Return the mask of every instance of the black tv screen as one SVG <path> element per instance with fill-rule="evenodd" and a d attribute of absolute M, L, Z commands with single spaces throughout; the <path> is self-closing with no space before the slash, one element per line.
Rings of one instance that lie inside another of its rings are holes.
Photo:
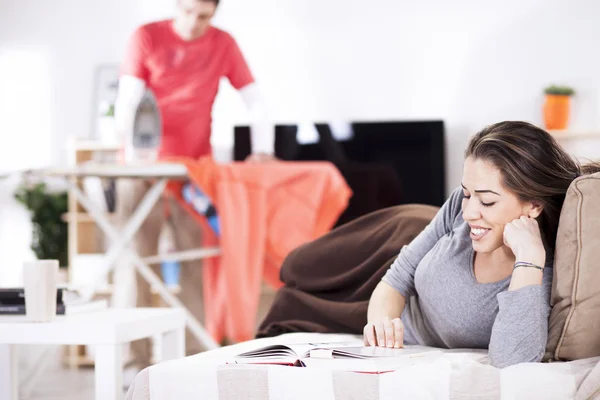
<path fill-rule="evenodd" d="M 445 200 L 445 166 L 444 125 L 443 121 L 409 121 L 395 122 L 353 122 L 348 124 L 332 123 L 323 123 L 276 125 L 275 130 L 275 154 L 279 159 L 289 161 L 329 161 L 337 166 L 354 193 L 346 210 L 339 219 L 336 225 L 342 224 L 370 212 L 387 207 L 402 204 L 417 203 L 441 206 Z M 248 126 L 235 126 L 234 131 L 234 160 L 239 161 L 244 160 L 251 152 L 250 130 Z"/>

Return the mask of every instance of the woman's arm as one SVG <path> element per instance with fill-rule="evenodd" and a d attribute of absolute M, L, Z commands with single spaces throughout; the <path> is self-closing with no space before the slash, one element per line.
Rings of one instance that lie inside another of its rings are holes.
<path fill-rule="evenodd" d="M 525 278 L 522 273 L 543 275 L 542 284 L 529 284 L 520 288 L 502 292 L 497 295 L 499 310 L 493 326 L 489 348 L 489 355 L 492 365 L 501 368 L 524 362 L 540 362 L 546 349 L 548 330 L 548 320 L 551 308 L 550 303 L 553 270 L 551 261 L 549 261 L 541 274 L 539 270 L 522 270 L 518 272 L 519 268 L 515 270 L 513 279 L 521 280 Z"/>
<path fill-rule="evenodd" d="M 456 217 L 461 213 L 462 189 L 459 188 L 453 191 L 451 195 L 434 218 L 416 238 L 408 245 L 403 247 L 396 259 L 373 293 L 369 303 L 368 312 L 368 322 L 363 332 L 366 345 L 374 345 L 386 347 L 401 347 L 403 339 L 403 328 L 400 318 L 405 306 L 407 297 L 416 294 L 414 284 L 414 276 L 417 266 L 423 258 L 436 244 L 440 238 L 452 231 Z"/>
<path fill-rule="evenodd" d="M 541 360 L 544 354 L 547 340 L 548 320 L 550 312 L 550 299 L 552 280 L 552 256 L 548 257 L 541 238 L 541 233 L 537 220 L 522 215 L 505 226 L 504 231 L 504 242 L 514 253 L 516 261 L 508 290 L 497 295 L 499 310 L 493 325 L 489 348 L 489 354 L 492 364 L 497 367 L 504 367 L 523 362 L 537 362 Z"/>
<path fill-rule="evenodd" d="M 368 322 L 364 329 L 365 345 L 401 348 L 403 343 L 403 328 L 400 317 L 405 306 L 406 301 L 405 297 L 385 282 L 380 282 L 374 291 L 369 301 L 368 314 L 367 318 Z"/>
<path fill-rule="evenodd" d="M 454 226 L 454 222 L 461 211 L 463 195 L 462 188 L 456 188 L 448 199 L 444 204 L 434 218 L 416 238 L 409 244 L 403 247 L 398 256 L 382 280 L 406 298 L 405 299 L 415 294 L 414 281 L 414 275 L 417 267 L 420 262 L 431 249 L 436 245 L 440 238 L 451 232 Z"/>
<path fill-rule="evenodd" d="M 398 292 L 385 282 L 380 282 L 374 291 L 369 301 L 368 314 L 367 318 L 369 323 L 374 323 L 384 318 L 394 319 L 400 317 L 405 305 L 406 301 L 405 297 Z"/>

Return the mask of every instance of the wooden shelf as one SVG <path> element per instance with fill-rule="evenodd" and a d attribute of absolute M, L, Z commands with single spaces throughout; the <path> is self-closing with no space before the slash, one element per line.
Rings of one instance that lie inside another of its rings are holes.
<path fill-rule="evenodd" d="M 62 219 L 68 224 L 69 257 L 71 261 L 68 280 L 71 283 L 73 276 L 73 261 L 78 255 L 91 254 L 97 254 L 103 252 L 103 242 L 100 230 L 90 215 L 83 211 L 73 191 L 69 191 L 68 212 L 62 215 Z M 114 158 L 122 146 L 115 143 L 104 143 L 97 141 L 74 139 L 70 139 L 66 144 L 69 166 L 92 162 L 102 162 Z M 71 345 L 66 348 L 64 360 L 65 365 L 73 368 L 82 367 L 90 367 L 94 365 L 93 359 L 86 354 L 86 347 L 81 345 Z M 96 295 L 102 297 L 110 296 L 113 292 L 111 284 L 101 287 Z M 71 180 L 83 190 L 82 182 L 76 178 Z M 114 218 L 115 214 L 108 214 L 109 218 Z"/>
<path fill-rule="evenodd" d="M 68 222 L 94 223 L 95 223 L 95 221 L 89 214 L 80 212 L 78 213 L 64 213 L 61 217 L 63 221 Z M 109 213 L 108 216 L 109 219 L 112 220 L 116 219 L 116 214 L 114 213 Z"/>
<path fill-rule="evenodd" d="M 178 285 L 166 285 L 168 291 L 173 294 L 176 295 L 180 294 L 181 292 L 181 287 Z M 159 294 L 157 289 L 156 288 L 152 286 L 151 288 L 151 292 L 153 295 L 157 295 Z"/>
<path fill-rule="evenodd" d="M 108 296 L 112 295 L 113 291 L 113 285 L 109 284 L 96 289 L 96 295 L 101 296 Z"/>
<path fill-rule="evenodd" d="M 73 357 L 67 355 L 64 357 L 63 364 L 70 367 L 89 368 L 94 367 L 95 361 L 86 355 L 77 355 Z"/>
<path fill-rule="evenodd" d="M 67 346 L 65 350 L 64 354 L 62 358 L 63 366 L 71 368 L 91 368 L 95 367 L 95 360 L 91 357 L 84 353 L 79 353 L 80 349 L 86 348 L 84 346 Z M 128 359 L 123 362 L 124 367 L 134 362 L 134 359 L 131 355 Z"/>
<path fill-rule="evenodd" d="M 71 151 L 109 151 L 107 152 L 115 151 L 119 151 L 122 146 L 116 143 L 103 143 L 98 141 L 82 140 L 75 140 L 68 144 Z"/>

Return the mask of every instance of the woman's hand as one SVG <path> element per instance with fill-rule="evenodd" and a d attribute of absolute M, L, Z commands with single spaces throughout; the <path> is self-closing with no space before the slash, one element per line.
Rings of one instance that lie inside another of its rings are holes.
<path fill-rule="evenodd" d="M 545 251 L 538 222 L 535 219 L 522 216 L 505 225 L 504 230 L 504 244 L 509 247 L 515 255 L 517 261 L 523 261 L 532 263 L 539 266 L 544 267 L 545 259 Z"/>
<path fill-rule="evenodd" d="M 386 318 L 376 323 L 370 323 L 365 326 L 363 332 L 365 346 L 375 346 L 391 348 L 399 348 L 403 347 L 403 339 L 404 327 L 400 318 L 395 318 L 391 320 Z"/>

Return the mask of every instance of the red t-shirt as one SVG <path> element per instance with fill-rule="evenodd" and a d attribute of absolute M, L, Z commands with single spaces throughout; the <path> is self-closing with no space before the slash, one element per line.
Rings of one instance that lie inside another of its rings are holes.
<path fill-rule="evenodd" d="M 237 90 L 255 81 L 239 48 L 230 34 L 211 26 L 204 35 L 195 40 L 187 41 L 177 35 L 172 26 L 172 20 L 165 20 L 141 26 L 133 34 L 121 73 L 134 76 L 144 80 L 156 97 L 161 114 L 163 131 L 159 153 L 159 157 L 178 156 L 199 157 L 211 153 L 210 139 L 212 116 L 212 108 L 218 89 L 220 79 L 225 76 Z"/>

